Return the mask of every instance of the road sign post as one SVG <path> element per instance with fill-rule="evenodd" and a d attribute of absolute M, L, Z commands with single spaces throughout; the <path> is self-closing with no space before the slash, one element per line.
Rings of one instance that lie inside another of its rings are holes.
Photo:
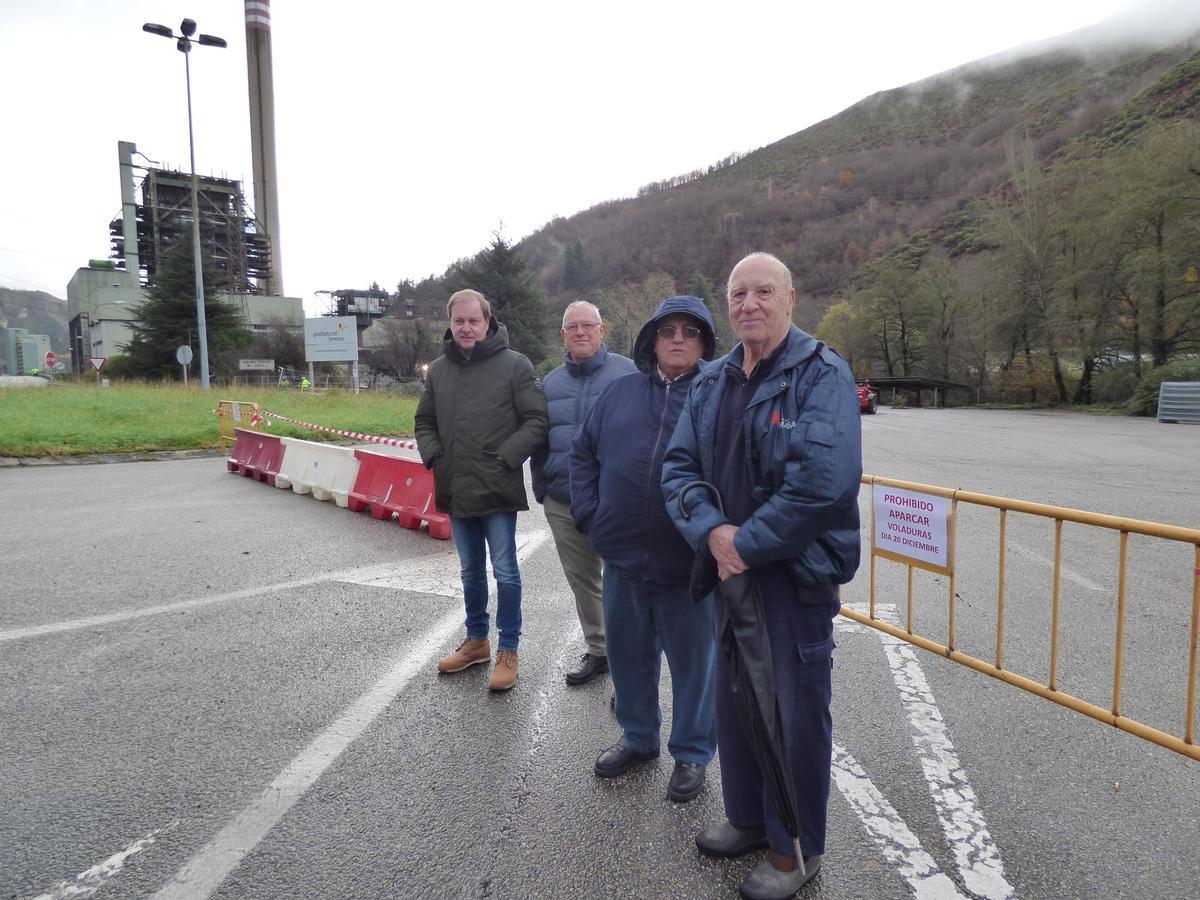
<path fill-rule="evenodd" d="M 188 381 L 187 372 L 187 367 L 193 359 L 193 352 L 189 345 L 182 345 L 177 348 L 176 355 L 177 362 L 181 365 L 183 373 L 183 382 L 186 387 Z"/>

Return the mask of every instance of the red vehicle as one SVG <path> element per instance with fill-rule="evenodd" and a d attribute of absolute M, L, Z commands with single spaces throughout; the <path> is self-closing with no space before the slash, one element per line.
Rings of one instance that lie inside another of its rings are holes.
<path fill-rule="evenodd" d="M 864 414 L 876 414 L 878 406 L 878 397 L 877 393 L 871 386 L 869 381 L 864 380 L 857 382 L 857 391 L 860 407 L 860 412 Z"/>

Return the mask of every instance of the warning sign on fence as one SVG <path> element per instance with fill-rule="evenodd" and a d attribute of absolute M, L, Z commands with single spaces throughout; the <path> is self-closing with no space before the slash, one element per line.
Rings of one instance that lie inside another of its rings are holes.
<path fill-rule="evenodd" d="M 873 551 L 877 554 L 929 570 L 950 574 L 953 564 L 950 500 L 944 497 L 876 484 L 872 484 L 874 516 Z"/>

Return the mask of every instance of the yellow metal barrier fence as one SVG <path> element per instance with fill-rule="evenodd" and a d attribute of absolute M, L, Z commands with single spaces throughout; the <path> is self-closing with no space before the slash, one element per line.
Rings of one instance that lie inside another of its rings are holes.
<path fill-rule="evenodd" d="M 869 616 L 843 606 L 842 615 L 1127 732 L 1200 762 L 1200 747 L 1196 744 L 1195 721 L 1200 620 L 1200 530 L 1125 518 L 923 484 L 865 475 L 861 481 L 872 488 L 872 541 Z M 1188 675 L 1182 738 L 1121 715 L 1121 692 L 1124 667 L 1128 549 L 1130 533 L 1193 545 L 1193 570 Z M 1119 532 L 1119 562 L 1111 708 L 1105 709 L 1057 689 L 1062 561 L 1062 534 L 1065 521 Z M 1009 511 L 1051 519 L 1055 524 L 1051 625 L 1048 684 L 1004 669 L 1006 543 Z M 954 563 L 957 513 L 960 502 L 999 510 L 999 560 L 994 663 L 955 650 L 955 607 L 958 580 Z M 949 576 L 948 633 L 945 645 L 918 634 L 913 631 L 913 571 L 917 567 Z M 950 501 L 948 513 L 940 523 L 944 528 L 940 549 L 936 530 L 936 507 L 930 502 L 928 515 L 920 501 L 905 495 L 887 494 L 900 524 L 894 529 L 907 535 L 923 535 L 903 541 L 924 558 L 915 558 L 877 546 L 876 485 Z M 876 560 L 881 557 L 908 565 L 907 623 L 903 629 L 876 617 Z M 941 549 L 941 557 L 932 560 L 932 551 Z M 916 515 L 917 528 L 907 528 Z"/>
<path fill-rule="evenodd" d="M 226 443 L 232 443 L 236 440 L 235 428 L 239 428 L 254 430 L 261 430 L 261 418 L 259 406 L 253 403 L 225 400 L 220 400 L 214 412 L 218 418 L 219 432 L 219 445 L 222 452 L 226 451 Z"/>

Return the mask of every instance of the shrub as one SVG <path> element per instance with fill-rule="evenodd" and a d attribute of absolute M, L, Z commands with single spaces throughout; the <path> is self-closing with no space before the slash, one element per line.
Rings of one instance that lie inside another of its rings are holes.
<path fill-rule="evenodd" d="M 1093 393 L 1095 402 L 1102 405 L 1121 404 L 1129 400 L 1132 396 L 1138 384 L 1138 378 L 1131 365 L 1121 365 L 1101 371 L 1095 374 L 1093 380 Z"/>
<path fill-rule="evenodd" d="M 1126 407 L 1130 414 L 1140 416 L 1156 416 L 1160 384 L 1165 381 L 1200 381 L 1200 359 L 1172 361 L 1163 366 L 1151 370 L 1143 375 Z"/>
<path fill-rule="evenodd" d="M 107 377 L 114 380 L 132 378 L 137 377 L 127 355 L 117 354 L 108 357 L 101 371 L 101 377 Z"/>

